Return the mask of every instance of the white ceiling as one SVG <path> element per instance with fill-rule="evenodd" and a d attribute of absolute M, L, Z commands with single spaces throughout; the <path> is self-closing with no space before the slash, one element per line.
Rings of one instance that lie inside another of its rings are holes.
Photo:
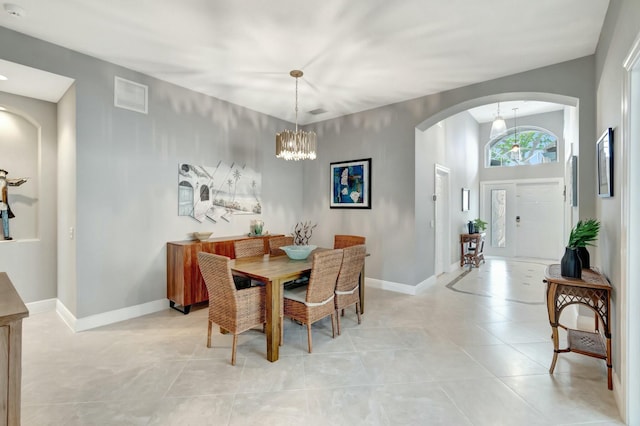
<path fill-rule="evenodd" d="M 0 25 L 222 99 L 293 122 L 295 81 L 289 74 L 290 69 L 303 69 L 299 90 L 299 123 L 306 124 L 500 77 L 588 55 L 594 53 L 609 0 L 401 0 L 331 0 L 316 2 L 295 0 L 179 0 L 9 0 L 27 12 L 21 19 L 0 12 Z M 324 114 L 312 115 L 307 112 L 319 108 L 327 110 Z"/>

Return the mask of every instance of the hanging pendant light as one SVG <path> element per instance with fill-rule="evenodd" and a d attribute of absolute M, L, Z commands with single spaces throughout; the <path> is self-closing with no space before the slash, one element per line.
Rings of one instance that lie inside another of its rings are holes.
<path fill-rule="evenodd" d="M 498 102 L 497 114 L 492 124 L 490 135 L 490 139 L 494 139 L 498 136 L 506 132 L 506 123 L 504 119 L 500 114 L 500 105 Z"/>
<path fill-rule="evenodd" d="M 513 108 L 514 114 L 514 142 L 512 146 L 510 151 L 511 153 L 511 158 L 516 161 L 520 161 L 521 157 L 521 152 L 519 143 L 518 139 L 517 116 L 517 112 L 518 108 Z"/>
<path fill-rule="evenodd" d="M 285 130 L 276 134 L 276 157 L 295 161 L 308 159 L 312 160 L 316 159 L 316 133 L 312 131 L 306 132 L 298 129 L 298 78 L 303 76 L 302 70 L 291 70 L 290 75 L 296 79 L 295 104 L 295 120 L 296 126 L 295 131 Z"/>

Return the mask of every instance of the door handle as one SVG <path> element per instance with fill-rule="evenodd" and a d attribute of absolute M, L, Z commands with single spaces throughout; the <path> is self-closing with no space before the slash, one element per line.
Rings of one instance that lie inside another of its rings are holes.
<path fill-rule="evenodd" d="M 516 216 L 516 223 L 520 223 L 520 216 Z"/>

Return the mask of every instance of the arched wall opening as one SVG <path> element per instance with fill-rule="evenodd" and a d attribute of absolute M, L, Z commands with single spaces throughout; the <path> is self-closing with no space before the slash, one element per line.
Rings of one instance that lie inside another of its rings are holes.
<path fill-rule="evenodd" d="M 480 171 L 484 166 L 484 144 L 479 139 L 478 132 L 473 131 L 474 121 L 469 114 L 460 114 L 473 108 L 498 102 L 528 100 L 555 103 L 565 106 L 563 137 L 565 141 L 563 156 L 565 162 L 573 155 L 578 155 L 579 127 L 579 99 L 575 97 L 541 92 L 511 92 L 489 95 L 465 100 L 436 113 L 420 122 L 415 128 L 415 208 L 416 254 L 425 261 L 417 266 L 423 276 L 433 276 L 435 271 L 435 241 L 434 204 L 433 196 L 435 185 L 433 172 L 436 164 L 441 164 L 451 169 L 451 229 L 446 231 L 453 243 L 450 252 L 450 271 L 458 267 L 459 249 L 456 244 L 459 234 L 463 232 L 466 222 L 480 216 Z M 460 188 L 469 188 L 471 193 L 469 211 L 463 212 L 458 204 Z M 578 207 L 565 209 L 565 229 L 578 215 Z M 444 144 L 453 140 L 454 144 Z M 564 168 L 566 164 L 559 164 Z"/>

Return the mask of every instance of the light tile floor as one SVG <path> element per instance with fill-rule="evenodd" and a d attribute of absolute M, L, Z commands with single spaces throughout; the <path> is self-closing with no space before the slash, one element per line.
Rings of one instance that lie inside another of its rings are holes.
<path fill-rule="evenodd" d="M 327 319 L 313 326 L 313 354 L 307 354 L 305 329 L 287 319 L 281 357 L 277 363 L 267 362 L 265 337 L 260 331 L 249 331 L 239 338 L 237 366 L 230 366 L 231 336 L 214 334 L 214 349 L 205 348 L 207 307 L 196 308 L 186 317 L 172 309 L 74 335 L 54 312 L 33 315 L 24 321 L 22 425 L 493 425 L 552 425 L 558 424 L 622 425 L 611 391 L 607 390 L 605 362 L 573 353 L 560 355 L 554 376 L 547 373 L 553 351 L 544 299 L 543 263 L 491 259 L 452 284 L 457 274 L 446 274 L 419 296 L 411 296 L 368 288 L 364 321 L 358 326 L 353 309 L 342 320 L 343 334 L 332 340 L 330 323 Z"/>

